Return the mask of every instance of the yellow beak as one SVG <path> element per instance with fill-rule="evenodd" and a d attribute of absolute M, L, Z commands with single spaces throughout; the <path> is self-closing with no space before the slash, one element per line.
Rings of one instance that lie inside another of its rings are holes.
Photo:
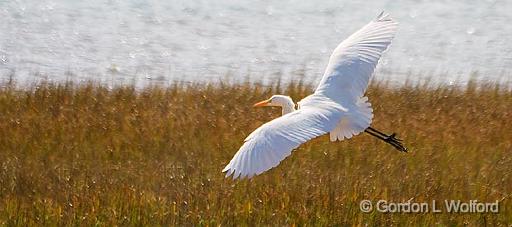
<path fill-rule="evenodd" d="M 258 107 L 269 106 L 270 100 L 263 100 L 265 101 L 261 101 L 253 105 L 253 107 Z"/>

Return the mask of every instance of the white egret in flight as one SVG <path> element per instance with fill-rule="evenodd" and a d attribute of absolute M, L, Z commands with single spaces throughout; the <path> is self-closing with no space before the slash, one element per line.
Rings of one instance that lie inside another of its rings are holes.
<path fill-rule="evenodd" d="M 370 79 L 382 54 L 389 47 L 399 24 L 391 19 L 387 13 L 382 12 L 378 17 L 350 36 L 337 46 L 330 57 L 328 65 L 322 79 L 314 93 L 298 102 L 298 110 L 290 97 L 281 95 L 274 95 L 269 99 L 255 104 L 254 106 L 277 106 L 282 107 L 282 116 L 264 124 L 254 131 L 246 138 L 244 143 L 222 172 L 227 172 L 226 177 L 232 175 L 234 179 L 246 177 L 250 178 L 276 166 L 301 144 L 316 137 L 329 133 L 331 141 L 347 139 L 364 131 L 392 145 L 400 151 L 408 151 L 394 135 L 387 135 L 370 127 L 373 115 L 373 111 L 367 97 L 364 96 Z"/>

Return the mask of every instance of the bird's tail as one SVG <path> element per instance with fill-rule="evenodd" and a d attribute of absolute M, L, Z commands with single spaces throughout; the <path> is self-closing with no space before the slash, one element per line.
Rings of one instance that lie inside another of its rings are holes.
<path fill-rule="evenodd" d="M 347 139 L 362 132 L 369 127 L 372 121 L 373 117 L 373 110 L 369 102 L 367 97 L 361 97 L 356 103 L 355 108 L 348 112 L 346 116 L 342 118 L 334 130 L 330 132 L 330 140 L 333 141 Z"/>

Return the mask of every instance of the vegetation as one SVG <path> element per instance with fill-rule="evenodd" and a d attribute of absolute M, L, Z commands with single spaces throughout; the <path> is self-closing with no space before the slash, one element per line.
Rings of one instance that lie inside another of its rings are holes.
<path fill-rule="evenodd" d="M 280 110 L 267 108 L 253 109 L 252 104 L 276 93 L 288 94 L 297 100 L 311 93 L 313 86 L 299 82 L 268 87 L 246 83 L 236 84 L 175 84 L 169 87 L 149 87 L 139 90 L 129 86 L 111 88 L 92 83 L 76 85 L 69 83 L 61 84 L 41 83 L 36 86 L 22 88 L 5 82 L 0 90 L 0 224 L 17 226 L 62 225 L 184 225 L 189 224 L 210 226 L 239 224 L 296 225 L 450 225 L 506 225 L 512 223 L 512 91 L 492 85 L 477 86 L 473 81 L 463 88 L 443 86 L 411 85 L 395 87 L 381 83 L 373 83 L 367 93 L 374 107 L 374 127 L 387 132 L 396 132 L 410 149 L 410 153 L 400 153 L 390 146 L 366 134 L 361 134 L 347 141 L 331 143 L 325 135 L 303 145 L 277 167 L 250 180 L 235 181 L 225 178 L 221 172 L 250 132 L 263 123 L 279 116 Z M 424 202 L 452 200 L 491 202 L 499 201 L 499 213 L 400 213 L 360 212 L 359 203 L 365 199 L 375 202 L 382 199 L 394 202 Z"/>

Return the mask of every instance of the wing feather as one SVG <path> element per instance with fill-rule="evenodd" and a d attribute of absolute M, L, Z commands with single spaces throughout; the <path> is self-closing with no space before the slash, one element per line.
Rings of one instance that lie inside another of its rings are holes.
<path fill-rule="evenodd" d="M 382 54 L 389 46 L 397 30 L 398 23 L 392 20 L 389 15 L 382 12 L 378 17 L 353 34 L 341 43 L 338 46 L 333 52 L 329 60 L 329 62 L 323 77 L 315 93 L 324 95 L 340 103 L 356 103 L 358 99 L 362 97 L 368 85 L 369 81 Z"/>
<path fill-rule="evenodd" d="M 292 150 L 296 148 L 301 144 L 309 140 L 332 131 L 343 114 L 345 110 L 333 102 L 332 105 L 311 106 L 307 106 L 266 123 L 257 129 L 247 137 L 244 143 L 229 163 L 222 171 L 227 172 L 226 177 L 233 175 L 233 179 L 240 178 L 251 177 L 262 173 L 276 166 L 283 160 L 290 155 Z"/>

